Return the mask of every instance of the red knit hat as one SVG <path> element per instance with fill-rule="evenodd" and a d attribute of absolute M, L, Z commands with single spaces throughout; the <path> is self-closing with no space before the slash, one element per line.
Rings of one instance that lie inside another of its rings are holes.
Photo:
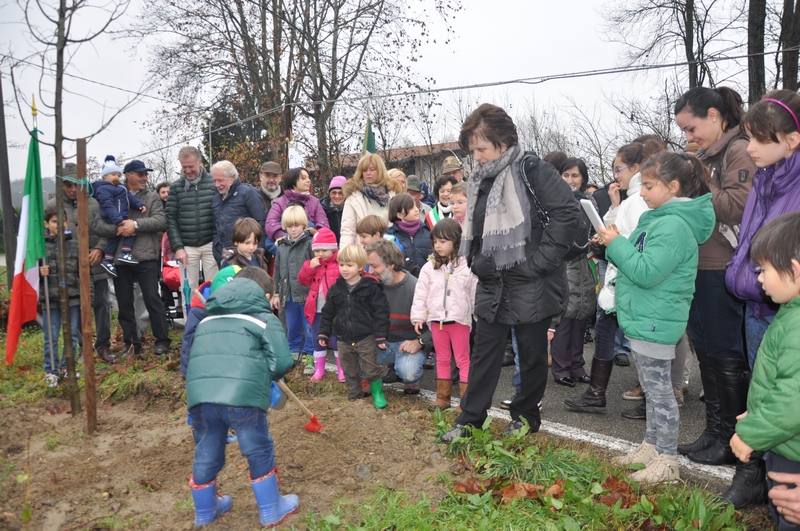
<path fill-rule="evenodd" d="M 312 238 L 312 250 L 334 250 L 338 249 L 338 246 L 335 235 L 329 228 L 320 228 Z"/>

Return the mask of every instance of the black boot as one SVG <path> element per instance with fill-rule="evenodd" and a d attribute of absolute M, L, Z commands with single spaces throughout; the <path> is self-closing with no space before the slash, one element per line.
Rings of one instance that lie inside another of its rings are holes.
<path fill-rule="evenodd" d="M 646 420 L 646 399 L 641 401 L 640 401 L 639 405 L 633 408 L 625 410 L 621 413 L 621 416 L 632 419 L 641 420 Z"/>
<path fill-rule="evenodd" d="M 732 464 L 738 462 L 730 447 L 730 440 L 735 431 L 736 417 L 747 409 L 747 394 L 749 386 L 750 369 L 747 361 L 743 359 L 723 358 L 712 358 L 711 360 L 716 379 L 717 391 L 720 403 L 720 417 L 719 432 L 716 440 L 709 448 L 686 455 L 690 460 L 703 464 L 713 465 Z"/>
<path fill-rule="evenodd" d="M 737 462 L 735 474 L 731 485 L 721 497 L 723 501 L 731 504 L 738 510 L 750 505 L 766 504 L 768 500 L 767 494 L 768 488 L 766 477 L 766 463 L 761 459 L 763 452 L 753 452 L 748 463 Z"/>
<path fill-rule="evenodd" d="M 572 410 L 586 412 L 605 412 L 606 402 L 606 390 L 614 364 L 612 360 L 604 360 L 593 357 L 589 387 L 582 395 L 566 399 L 564 402 L 567 407 Z"/>
<path fill-rule="evenodd" d="M 699 364 L 701 381 L 707 397 L 705 404 L 706 412 L 706 425 L 704 430 L 698 439 L 692 443 L 683 445 L 678 445 L 677 450 L 679 454 L 684 455 L 701 451 L 711 447 L 718 438 L 720 418 L 720 406 L 715 373 L 710 359 L 705 350 L 695 349 Z"/>

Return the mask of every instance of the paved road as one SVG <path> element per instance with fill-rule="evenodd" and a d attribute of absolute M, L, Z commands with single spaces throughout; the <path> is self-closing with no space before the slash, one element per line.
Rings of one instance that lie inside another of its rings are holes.
<path fill-rule="evenodd" d="M 606 414 L 592 414 L 572 412 L 563 404 L 563 399 L 582 393 L 588 385 L 580 384 L 574 389 L 556 385 L 550 373 L 544 401 L 542 419 L 638 443 L 643 440 L 645 425 L 644 421 L 624 418 L 620 414 L 623 410 L 636 406 L 639 402 L 622 400 L 621 393 L 631 389 L 636 385 L 636 372 L 634 366 L 622 367 L 614 366 L 607 395 Z M 705 411 L 703 403 L 698 398 L 701 388 L 696 358 L 692 357 L 688 362 L 691 370 L 691 375 L 686 403 L 680 411 L 680 443 L 695 441 L 705 426 Z M 501 399 L 513 397 L 514 389 L 511 383 L 514 366 L 503 368 L 493 401 L 493 406 L 498 406 Z M 426 370 L 421 381 L 422 388 L 435 391 L 435 370 Z M 585 344 L 584 353 L 587 374 L 589 372 L 594 351 L 594 343 Z"/>

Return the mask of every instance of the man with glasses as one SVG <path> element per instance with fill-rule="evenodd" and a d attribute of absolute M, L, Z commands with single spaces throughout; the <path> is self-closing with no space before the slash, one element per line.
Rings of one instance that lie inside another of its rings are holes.
<path fill-rule="evenodd" d="M 282 177 L 282 170 L 280 164 L 270 161 L 262 164 L 259 175 L 261 184 L 258 190 L 266 211 L 268 215 L 273 202 L 278 198 L 282 196 L 284 192 L 280 184 Z"/>
<path fill-rule="evenodd" d="M 95 319 L 96 337 L 94 345 L 94 349 L 102 359 L 108 360 L 110 345 L 110 301 L 108 280 L 110 276 L 100 264 L 103 258 L 106 243 L 106 239 L 99 236 L 92 229 L 91 221 L 99 216 L 99 203 L 92 197 L 88 197 L 89 233 L 89 262 L 92 267 L 93 296 L 92 303 Z M 78 219 L 77 198 L 78 188 L 75 182 L 63 179 L 64 208 L 73 238 L 77 239 L 79 235 L 78 228 Z M 77 166 L 73 163 L 67 163 L 63 170 L 62 176 L 77 179 Z M 56 201 L 55 197 L 47 202 L 45 209 L 55 209 Z"/>
<path fill-rule="evenodd" d="M 107 223 L 97 216 L 93 219 L 93 227 L 98 234 L 105 237 L 137 235 L 131 254 L 138 260 L 138 264 L 117 263 L 117 278 L 113 279 L 119 310 L 118 318 L 126 348 L 122 355 L 139 354 L 142 348 L 134 306 L 134 283 L 138 283 L 142 293 L 142 298 L 150 318 L 150 324 L 155 341 L 154 354 L 161 355 L 168 351 L 170 344 L 164 307 L 159 292 L 160 258 L 160 247 L 161 237 L 166 227 L 166 218 L 161 201 L 157 193 L 147 189 L 148 172 L 153 171 L 141 161 L 133 160 L 124 166 L 125 183 L 129 191 L 145 204 L 146 211 L 142 212 L 132 207 L 129 212 L 129 218 L 116 225 Z"/>
<path fill-rule="evenodd" d="M 178 156 L 182 169 L 180 178 L 171 184 L 166 206 L 167 232 L 171 247 L 175 252 L 175 258 L 186 270 L 190 286 L 195 289 L 199 285 L 200 269 L 201 263 L 205 281 L 211 281 L 218 271 L 218 264 L 213 255 L 214 222 L 212 203 L 216 190 L 211 176 L 202 165 L 200 151 L 191 146 L 184 146 L 179 152 Z"/>

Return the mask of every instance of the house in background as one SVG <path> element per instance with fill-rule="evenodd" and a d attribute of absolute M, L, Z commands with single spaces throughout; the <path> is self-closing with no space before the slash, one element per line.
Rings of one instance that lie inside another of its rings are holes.
<path fill-rule="evenodd" d="M 472 157 L 467 158 L 467 154 L 456 141 L 439 144 L 398 148 L 387 150 L 379 150 L 377 154 L 383 157 L 388 169 L 397 168 L 403 171 L 407 175 L 416 175 L 432 189 L 434 181 L 441 173 L 441 169 L 445 158 L 452 156 L 458 157 L 464 165 L 465 175 L 469 176 L 472 166 Z M 362 156 L 361 152 L 343 156 L 339 161 L 333 162 L 332 167 L 341 167 L 341 174 L 349 178 L 353 176 L 358 163 Z M 312 178 L 319 189 L 323 191 L 332 176 L 319 176 L 317 161 L 313 158 L 305 158 L 305 167 L 312 173 Z"/>

